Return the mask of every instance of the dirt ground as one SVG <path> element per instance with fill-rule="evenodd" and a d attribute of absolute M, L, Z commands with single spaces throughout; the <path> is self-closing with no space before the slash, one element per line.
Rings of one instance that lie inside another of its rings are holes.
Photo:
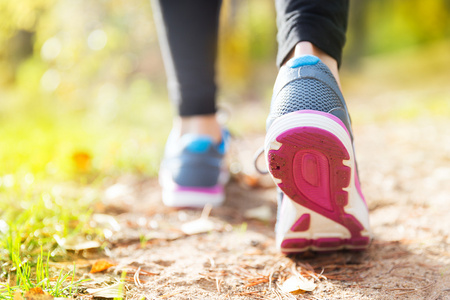
<path fill-rule="evenodd" d="M 273 230 L 276 211 L 275 190 L 266 179 L 254 176 L 236 177 L 227 187 L 227 199 L 223 207 L 213 208 L 209 217 L 215 228 L 206 233 L 187 235 L 180 230 L 183 224 L 201 217 L 201 211 L 168 209 L 162 206 L 157 182 L 126 178 L 109 188 L 109 194 L 114 195 L 106 209 L 113 211 L 112 202 L 116 205 L 116 219 L 123 228 L 112 237 L 113 247 L 108 252 L 110 261 L 118 264 L 115 269 L 138 268 L 156 274 L 147 277 L 145 272 L 139 277 L 141 285 L 129 280 L 127 298 L 168 299 L 450 299 L 450 228 L 449 223 L 450 167 L 450 122 L 443 120 L 415 120 L 416 131 L 409 130 L 412 124 L 406 123 L 361 126 L 356 128 L 358 156 L 363 188 L 369 203 L 374 240 L 366 252 L 345 252 L 318 254 L 311 253 L 290 257 L 279 254 L 275 248 Z M 284 293 L 279 288 L 285 280 L 294 274 L 295 270 L 316 282 L 314 291 L 295 296 Z M 241 147 L 245 144 L 259 145 L 263 137 L 255 136 L 237 142 Z M 101 282 L 106 275 L 90 275 Z M 132 211 L 120 211 L 124 207 L 133 207 Z M 126 206 L 120 204 L 120 200 L 127 202 Z M 136 187 L 127 191 L 127 186 Z"/>
<path fill-rule="evenodd" d="M 363 252 L 311 253 L 288 257 L 278 253 L 274 245 L 274 227 L 276 215 L 275 190 L 270 178 L 258 175 L 252 170 L 252 155 L 263 142 L 263 133 L 242 137 L 234 141 L 231 157 L 232 169 L 236 172 L 227 188 L 227 197 L 224 206 L 212 209 L 206 223 L 200 226 L 206 233 L 187 234 L 182 231 L 183 225 L 200 218 L 203 211 L 169 209 L 162 206 L 160 191 L 157 181 L 126 175 L 106 188 L 103 204 L 96 208 L 98 213 L 113 215 L 118 222 L 109 237 L 110 245 L 105 251 L 108 260 L 116 265 L 104 273 L 88 274 L 90 265 L 100 257 L 85 257 L 78 264 L 93 281 L 83 288 L 110 286 L 119 277 L 122 270 L 127 270 L 126 295 L 128 299 L 433 299 L 450 299 L 450 120 L 447 115 L 422 114 L 401 118 L 377 118 L 372 116 L 389 116 L 389 111 L 403 107 L 400 99 L 411 97 L 419 101 L 437 93 L 449 101 L 450 95 L 449 84 L 429 86 L 429 92 L 418 98 L 419 89 L 404 84 L 389 94 L 377 90 L 377 84 L 367 75 L 365 79 L 368 83 L 363 91 L 348 92 L 349 107 L 355 115 L 362 115 L 354 121 L 355 144 L 363 191 L 368 202 L 374 238 L 368 250 Z M 283 283 L 294 274 L 300 274 L 316 283 L 312 291 L 294 295 L 281 290 Z M 363 119 L 368 115 L 370 110 L 371 121 Z M 368 94 L 364 102 L 358 100 Z"/>

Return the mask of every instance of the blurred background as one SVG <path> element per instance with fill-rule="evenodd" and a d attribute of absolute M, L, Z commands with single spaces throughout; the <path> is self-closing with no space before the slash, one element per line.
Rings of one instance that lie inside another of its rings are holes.
<path fill-rule="evenodd" d="M 98 1 L 76 0 L 1 0 L 0 6 L 0 123 L 0 188 L 22 182 L 32 183 L 36 178 L 71 179 L 84 175 L 87 181 L 103 176 L 116 176 L 127 172 L 149 176 L 156 176 L 165 138 L 170 129 L 172 112 L 167 97 L 164 72 L 153 21 L 149 0 L 104 0 Z M 424 110 L 442 114 L 449 110 L 450 22 L 450 0 L 423 1 L 419 0 L 367 0 L 352 2 L 350 23 L 342 73 L 344 89 L 353 106 L 354 122 L 371 122 L 378 119 L 421 114 Z M 225 0 L 222 8 L 220 51 L 218 78 L 219 84 L 225 88 L 220 90 L 219 103 L 234 114 L 229 121 L 232 131 L 239 127 L 239 135 L 264 131 L 264 120 L 270 101 L 272 85 L 277 72 L 274 61 L 276 50 L 276 31 L 274 6 L 272 0 Z M 395 111 L 383 111 L 375 116 L 372 109 L 360 105 L 367 97 L 376 102 L 387 101 L 399 95 L 405 100 Z M 413 98 L 430 100 L 417 102 L 401 93 L 411 87 Z M 255 116 L 250 120 L 246 115 L 250 107 Z"/>

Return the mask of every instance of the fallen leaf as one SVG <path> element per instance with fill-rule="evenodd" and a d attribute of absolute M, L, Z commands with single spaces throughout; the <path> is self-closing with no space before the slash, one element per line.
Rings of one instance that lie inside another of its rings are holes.
<path fill-rule="evenodd" d="M 96 261 L 92 267 L 90 273 L 96 273 L 104 271 L 113 266 L 115 265 L 105 260 L 98 260 L 100 261 Z"/>
<path fill-rule="evenodd" d="M 132 186 L 121 183 L 117 183 L 107 188 L 104 193 L 104 197 L 107 202 L 116 201 L 124 198 L 128 200 L 133 192 Z"/>
<path fill-rule="evenodd" d="M 101 245 L 98 241 L 89 241 L 82 237 L 78 236 L 73 237 L 69 238 L 62 238 L 57 235 L 54 235 L 54 237 L 59 246 L 67 250 L 71 250 L 76 251 L 91 249 L 99 248 Z"/>
<path fill-rule="evenodd" d="M 26 292 L 25 293 L 24 298 L 27 300 L 53 300 L 54 298 L 54 297 L 43 291 L 41 288 L 37 287 L 35 288 L 33 288 Z"/>
<path fill-rule="evenodd" d="M 301 294 L 301 293 L 313 291 L 316 287 L 316 285 L 313 280 L 308 280 L 304 278 L 297 276 L 293 276 L 289 278 L 283 283 L 283 284 L 281 288 L 284 292 L 294 294 Z"/>
<path fill-rule="evenodd" d="M 244 215 L 246 218 L 251 219 L 257 219 L 263 221 L 270 221 L 272 218 L 272 211 L 270 207 L 266 205 L 262 205 L 262 206 L 257 207 L 246 211 Z"/>
<path fill-rule="evenodd" d="M 92 219 L 97 225 L 103 228 L 109 228 L 115 231 L 119 231 L 121 230 L 121 226 L 113 216 L 105 214 L 93 214 Z"/>
<path fill-rule="evenodd" d="M 189 222 L 186 223 L 181 226 L 181 230 L 186 234 L 190 235 L 208 232 L 213 230 L 215 229 L 215 225 L 212 221 L 207 218 L 199 218 L 199 219 Z"/>
<path fill-rule="evenodd" d="M 248 186 L 254 188 L 258 187 L 259 183 L 259 176 L 255 175 L 252 175 L 243 173 L 242 176 L 242 181 Z"/>
<path fill-rule="evenodd" d="M 110 298 L 123 298 L 124 295 L 123 290 L 123 283 L 118 282 L 118 283 L 108 286 L 102 288 L 92 289 L 88 289 L 86 290 L 88 294 L 95 296 L 93 297 Z"/>
<path fill-rule="evenodd" d="M 28 292 L 28 293 L 35 294 L 45 294 L 45 292 L 39 287 L 34 287 L 36 288 L 31 288 Z"/>

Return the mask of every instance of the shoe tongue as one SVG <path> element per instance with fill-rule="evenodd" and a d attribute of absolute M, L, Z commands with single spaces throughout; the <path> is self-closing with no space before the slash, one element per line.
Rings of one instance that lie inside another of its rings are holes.
<path fill-rule="evenodd" d="M 181 144 L 189 151 L 195 153 L 206 153 L 214 143 L 214 142 L 211 137 L 204 135 L 188 134 L 186 134 L 181 137 Z"/>
<path fill-rule="evenodd" d="M 313 65 L 317 64 L 320 60 L 318 57 L 311 55 L 301 55 L 303 56 L 293 58 L 287 62 L 287 66 L 291 68 L 297 68 L 303 66 L 309 65 Z"/>

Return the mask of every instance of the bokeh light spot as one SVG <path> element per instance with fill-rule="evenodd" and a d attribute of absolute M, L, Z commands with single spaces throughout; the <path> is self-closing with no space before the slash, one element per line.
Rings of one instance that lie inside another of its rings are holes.
<path fill-rule="evenodd" d="M 97 51 L 102 49 L 106 46 L 107 42 L 107 37 L 106 33 L 102 30 L 98 29 L 91 32 L 88 37 L 87 42 L 90 49 L 95 50 Z"/>
<path fill-rule="evenodd" d="M 53 38 L 48 39 L 43 45 L 41 49 L 41 57 L 45 60 L 49 61 L 54 59 L 60 54 L 62 47 L 61 43 L 59 39 L 55 37 L 51 37 Z"/>
<path fill-rule="evenodd" d="M 53 92 L 59 85 L 61 80 L 60 75 L 58 71 L 53 69 L 50 69 L 45 72 L 41 78 L 41 81 L 40 81 L 42 89 L 48 92 Z"/>

